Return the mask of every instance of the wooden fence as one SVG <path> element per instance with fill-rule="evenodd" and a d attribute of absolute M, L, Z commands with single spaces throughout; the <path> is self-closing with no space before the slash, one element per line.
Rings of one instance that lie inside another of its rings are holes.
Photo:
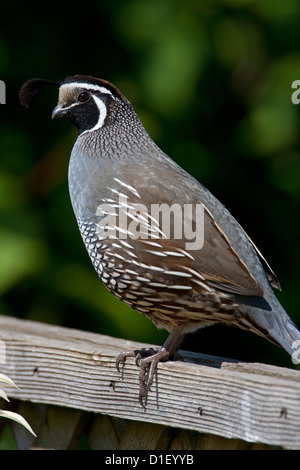
<path fill-rule="evenodd" d="M 146 409 L 142 408 L 138 401 L 138 370 L 133 359 L 128 359 L 121 375 L 115 368 L 115 359 L 120 351 L 148 347 L 147 345 L 92 333 L 4 316 L 0 316 L 0 339 L 5 350 L 5 357 L 0 366 L 0 371 L 13 379 L 20 390 L 7 387 L 6 392 L 12 400 L 8 407 L 22 414 L 37 434 L 36 439 L 19 424 L 0 419 L 0 438 L 7 426 L 11 426 L 18 449 L 42 448 L 61 449 L 75 449 L 84 441 L 93 449 L 119 450 L 123 449 L 136 450 L 261 449 L 275 448 L 300 449 L 300 371 L 257 363 L 253 364 L 182 351 L 183 361 L 159 363 L 157 378 L 148 397 Z"/>

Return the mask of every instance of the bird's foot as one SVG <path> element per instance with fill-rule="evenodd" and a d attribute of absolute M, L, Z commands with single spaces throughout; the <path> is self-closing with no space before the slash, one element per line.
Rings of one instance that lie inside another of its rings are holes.
<path fill-rule="evenodd" d="M 157 352 L 152 348 L 123 352 L 118 355 L 116 362 L 117 369 L 120 373 L 120 364 L 125 365 L 126 358 L 131 357 L 136 357 L 136 365 L 140 367 L 139 378 L 139 384 L 140 388 L 139 395 L 139 402 L 145 409 L 148 394 L 154 379 L 154 377 L 157 371 L 157 366 L 159 362 L 164 362 L 174 358 L 178 358 L 178 349 L 185 335 L 184 325 L 174 327 L 172 331 L 164 343 L 164 344 Z"/>
<path fill-rule="evenodd" d="M 165 362 L 170 358 L 170 354 L 165 347 L 161 347 L 157 352 L 153 348 L 130 351 L 123 352 L 118 355 L 116 362 L 116 366 L 118 371 L 120 372 L 120 365 L 123 364 L 124 365 L 127 358 L 130 357 L 135 357 L 136 361 L 136 365 L 140 367 L 139 378 L 139 384 L 140 388 L 139 395 L 139 401 L 141 405 L 145 408 L 147 397 L 154 379 L 154 377 L 157 371 L 157 366 L 159 362 Z"/>

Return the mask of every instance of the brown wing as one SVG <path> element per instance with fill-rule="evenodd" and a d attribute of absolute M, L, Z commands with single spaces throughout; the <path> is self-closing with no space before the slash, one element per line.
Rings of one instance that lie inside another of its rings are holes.
<path fill-rule="evenodd" d="M 263 292 L 261 288 L 253 277 L 245 264 L 233 249 L 225 235 L 211 218 L 209 214 L 205 210 L 205 234 L 203 247 L 199 250 L 186 250 L 185 245 L 185 239 L 173 240 L 161 238 L 154 241 L 144 240 L 137 240 L 139 254 L 138 258 L 140 263 L 144 265 L 155 265 L 163 269 L 168 272 L 181 272 L 186 273 L 193 272 L 198 273 L 200 279 L 201 279 L 209 285 L 220 290 L 235 294 L 254 296 L 262 296 Z M 188 282 L 187 278 L 184 283 Z"/>
<path fill-rule="evenodd" d="M 253 242 L 247 234 L 248 233 L 244 232 L 247 237 L 251 243 L 259 257 L 261 262 L 263 266 L 267 277 L 272 287 L 277 289 L 281 291 L 281 287 L 279 281 L 277 277 L 266 260 Z"/>
<path fill-rule="evenodd" d="M 170 231 L 170 238 L 164 238 L 163 233 L 158 231 L 158 239 L 153 239 L 149 237 L 144 240 L 135 240 L 135 247 L 139 251 L 138 260 L 144 265 L 155 264 L 163 268 L 167 271 L 193 270 L 199 274 L 208 285 L 230 293 L 251 296 L 263 296 L 263 291 L 245 264 L 233 248 L 228 238 L 216 222 L 210 212 L 204 206 L 204 242 L 201 249 L 193 250 L 186 249 L 186 244 L 190 241 L 183 236 L 180 240 L 172 237 L 174 226 Z M 168 187 L 162 184 L 158 185 L 157 180 L 152 184 L 150 179 L 147 184 L 143 179 L 143 175 L 136 174 L 126 175 L 133 188 L 138 188 L 139 196 L 130 190 L 129 199 L 138 203 L 147 201 L 147 214 L 144 214 L 145 220 L 151 211 L 151 202 L 161 204 L 176 200 L 176 186 Z M 184 256 L 176 257 L 176 251 Z M 151 240 L 158 245 L 151 246 Z M 126 187 L 122 186 L 122 191 L 126 192 Z"/>
<path fill-rule="evenodd" d="M 205 278 L 209 284 L 226 291 L 237 294 L 255 296 L 263 296 L 263 291 L 254 278 L 245 264 L 235 251 L 224 233 L 207 210 L 205 210 L 204 237 L 204 243 L 203 248 L 195 253 L 195 265 Z"/>

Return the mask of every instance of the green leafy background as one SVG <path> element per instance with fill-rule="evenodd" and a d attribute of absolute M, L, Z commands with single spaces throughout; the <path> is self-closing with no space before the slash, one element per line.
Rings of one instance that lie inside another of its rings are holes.
<path fill-rule="evenodd" d="M 300 325 L 299 291 L 300 271 L 299 242 L 300 162 L 299 153 L 300 107 L 291 103 L 292 82 L 300 78 L 300 3 L 296 0 L 275 1 L 263 0 L 116 0 L 71 5 L 65 2 L 52 2 L 43 8 L 22 2 L 13 8 L 9 4 L 2 5 L 0 33 L 0 79 L 6 83 L 7 102 L 0 109 L 0 314 L 52 323 L 161 345 L 167 334 L 157 330 L 150 321 L 115 299 L 100 282 L 85 251 L 70 204 L 67 183 L 67 171 L 70 152 L 76 137 L 76 130 L 65 120 L 51 121 L 51 113 L 57 101 L 57 89 L 44 89 L 31 109 L 26 111 L 18 102 L 18 92 L 23 82 L 30 78 L 39 77 L 57 81 L 74 74 L 89 74 L 112 81 L 129 98 L 149 133 L 162 149 L 213 192 L 235 216 L 265 256 L 279 277 L 283 291 L 277 295 L 294 321 Z M 285 351 L 254 335 L 224 326 L 215 326 L 187 336 L 184 348 L 250 361 L 266 362 L 294 367 Z"/>

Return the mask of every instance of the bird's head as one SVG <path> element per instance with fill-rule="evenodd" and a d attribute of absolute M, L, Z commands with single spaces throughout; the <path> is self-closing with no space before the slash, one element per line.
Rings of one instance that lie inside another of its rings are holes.
<path fill-rule="evenodd" d="M 121 105 L 132 108 L 126 97 L 113 85 L 105 80 L 82 75 L 75 75 L 64 79 L 61 83 L 40 79 L 33 79 L 26 82 L 22 87 L 20 93 L 20 101 L 24 106 L 29 107 L 41 88 L 45 86 L 52 85 L 59 87 L 59 92 L 58 105 L 53 109 L 52 118 L 62 117 L 65 116 L 77 127 L 80 134 L 92 132 L 112 123 L 115 119 L 116 115 L 113 111 L 115 107 Z"/>

